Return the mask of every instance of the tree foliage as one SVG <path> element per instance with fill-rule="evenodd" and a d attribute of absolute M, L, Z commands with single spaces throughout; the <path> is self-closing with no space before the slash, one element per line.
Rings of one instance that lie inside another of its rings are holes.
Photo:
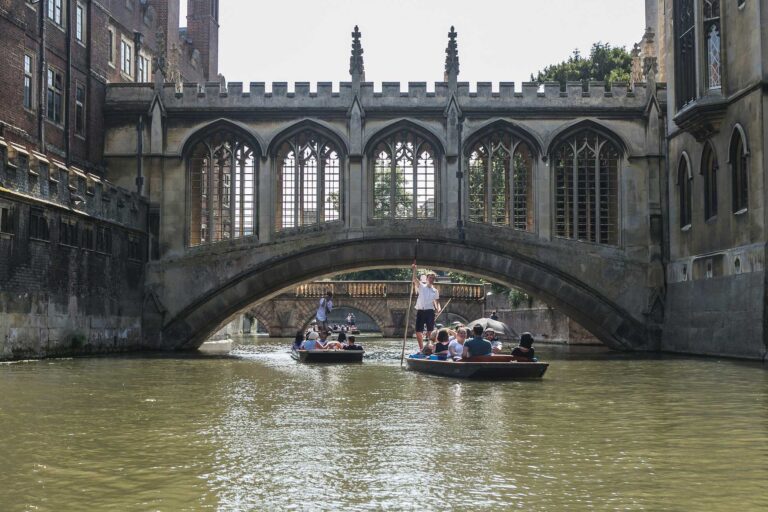
<path fill-rule="evenodd" d="M 531 81 L 542 83 L 546 81 L 558 82 L 562 85 L 569 81 L 581 81 L 630 82 L 632 57 L 625 47 L 613 47 L 608 43 L 597 42 L 593 44 L 588 58 L 582 57 L 579 50 L 575 49 L 572 55 L 565 61 L 545 67 L 535 75 L 531 74 Z"/>

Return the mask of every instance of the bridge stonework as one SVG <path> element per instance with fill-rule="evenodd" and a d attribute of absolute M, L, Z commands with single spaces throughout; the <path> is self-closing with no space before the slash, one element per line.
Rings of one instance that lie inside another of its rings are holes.
<path fill-rule="evenodd" d="M 147 267 L 144 336 L 149 347 L 193 349 L 230 318 L 301 283 L 348 271 L 410 265 L 419 239 L 418 262 L 435 268 L 464 272 L 523 289 L 566 313 L 610 347 L 651 351 L 659 348 L 664 282 L 660 244 L 662 239 L 663 138 L 658 136 L 663 121 L 666 90 L 663 84 L 614 85 L 608 92 L 603 84 L 570 84 L 563 92 L 557 84 L 502 85 L 495 92 L 489 83 L 478 83 L 475 92 L 465 82 L 436 82 L 434 92 L 427 92 L 425 83 L 410 83 L 404 92 L 398 84 L 384 83 L 381 92 L 359 78 L 333 92 L 331 84 L 319 83 L 315 92 L 300 82 L 291 93 L 285 83 L 274 83 L 269 94 L 262 83 L 251 83 L 247 92 L 241 84 L 186 84 L 178 91 L 173 84 L 114 84 L 107 92 L 108 127 L 104 157 L 116 182 L 129 185 L 135 181 L 138 133 L 142 133 L 142 165 L 150 207 L 154 259 Z M 253 149 L 254 203 L 253 232 L 237 238 L 194 246 L 190 238 L 192 148 L 200 139 L 221 129 L 242 139 Z M 575 239 L 556 230 L 554 152 L 565 139 L 572 140 L 580 133 L 598 134 L 618 149 L 614 235 L 610 245 Z M 496 225 L 473 220 L 468 214 L 468 150 L 474 139 L 500 131 L 525 142 L 529 148 L 532 179 L 529 192 L 530 218 L 524 226 Z M 339 219 L 286 230 L 280 225 L 279 148 L 290 138 L 309 131 L 332 141 L 339 151 Z M 373 214 L 374 152 L 381 138 L 406 131 L 428 142 L 434 152 L 435 194 L 425 218 L 379 219 Z M 277 302 L 265 318 L 311 317 L 311 306 Z M 392 312 L 404 309 L 397 301 L 385 306 L 390 315 L 371 306 L 371 312 L 394 330 Z M 146 116 L 144 133 L 137 131 L 136 118 Z"/>
<path fill-rule="evenodd" d="M 248 313 L 252 315 L 264 325 L 272 337 L 293 337 L 296 332 L 305 328 L 314 319 L 319 300 L 329 290 L 333 291 L 335 308 L 348 307 L 364 313 L 372 318 L 384 336 L 402 336 L 404 328 L 409 300 L 410 282 L 360 282 L 330 281 L 328 282 L 315 282 L 301 285 L 268 301 L 260 303 L 248 309 Z M 484 305 L 485 287 L 481 285 L 439 283 L 437 287 L 441 295 L 441 302 L 445 309 L 445 315 L 454 314 L 468 321 L 484 316 Z M 415 322 L 410 322 L 408 333 L 412 334 Z M 414 320 L 414 312 L 410 317 Z"/>

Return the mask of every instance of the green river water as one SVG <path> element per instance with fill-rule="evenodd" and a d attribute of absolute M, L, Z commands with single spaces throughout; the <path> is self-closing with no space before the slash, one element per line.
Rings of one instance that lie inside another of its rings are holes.
<path fill-rule="evenodd" d="M 519 382 L 463 382 L 404 371 L 399 367 L 400 340 L 361 339 L 368 352 L 363 365 L 305 366 L 290 359 L 285 340 L 245 338 L 229 357 L 145 355 L 35 361 L 0 365 L 0 511 L 367 510 L 453 510 L 768 511 L 768 369 L 759 363 L 673 356 L 653 357 L 611 353 L 603 349 L 537 346 L 537 354 L 552 364 L 543 380 Z"/>

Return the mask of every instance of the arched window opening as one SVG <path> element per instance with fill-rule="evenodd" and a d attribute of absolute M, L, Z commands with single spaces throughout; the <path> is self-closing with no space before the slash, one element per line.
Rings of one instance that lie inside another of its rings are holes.
<path fill-rule="evenodd" d="M 708 88 L 713 89 L 721 87 L 721 46 L 720 23 L 720 0 L 703 0 L 703 31 L 706 42 L 707 84 Z"/>
<path fill-rule="evenodd" d="M 680 221 L 680 228 L 685 229 L 691 227 L 692 210 L 691 199 L 692 177 L 688 167 L 688 160 L 683 156 L 680 161 L 678 169 L 678 197 Z"/>
<path fill-rule="evenodd" d="M 193 147 L 188 160 L 189 184 L 189 221 L 188 242 L 190 246 L 194 246 L 255 235 L 255 161 L 253 149 L 238 136 L 226 130 L 220 130 L 200 141 Z"/>
<path fill-rule="evenodd" d="M 475 143 L 470 151 L 468 162 L 469 221 L 508 226 L 527 231 L 533 231 L 533 157 L 529 146 L 507 133 L 495 133 Z"/>
<path fill-rule="evenodd" d="M 732 209 L 733 213 L 745 211 L 748 207 L 748 155 L 746 142 L 741 131 L 737 127 L 733 133 L 730 146 L 730 158 L 732 182 Z"/>
<path fill-rule="evenodd" d="M 305 131 L 294 136 L 282 144 L 277 153 L 278 170 L 277 175 L 278 202 L 277 209 L 277 229 L 281 230 L 341 220 L 341 193 L 340 154 L 334 144 L 312 131 Z"/>
<path fill-rule="evenodd" d="M 555 186 L 555 235 L 562 237 L 610 245 L 618 245 L 618 170 L 621 154 L 615 144 L 595 132 L 587 131 L 578 134 L 562 143 L 554 152 Z"/>
<path fill-rule="evenodd" d="M 674 7 L 675 53 L 675 92 L 677 108 L 681 109 L 690 102 L 697 98 L 696 82 L 696 56 L 694 0 L 675 0 Z"/>
<path fill-rule="evenodd" d="M 717 176 L 718 163 L 715 151 L 710 142 L 706 143 L 702 157 L 702 164 L 701 173 L 704 178 L 704 199 L 705 221 L 712 219 L 717 215 L 718 211 Z"/>
<path fill-rule="evenodd" d="M 375 146 L 373 166 L 373 219 L 407 219 L 412 218 L 423 219 L 434 218 L 436 214 L 436 175 L 435 152 L 431 144 L 413 133 L 406 131 L 402 131 L 387 138 Z"/>

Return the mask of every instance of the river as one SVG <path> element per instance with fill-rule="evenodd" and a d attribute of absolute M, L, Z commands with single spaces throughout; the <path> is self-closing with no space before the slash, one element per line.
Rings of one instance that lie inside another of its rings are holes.
<path fill-rule="evenodd" d="M 361 339 L 369 353 L 362 365 L 305 366 L 290 359 L 287 341 L 244 337 L 229 357 L 140 355 L 19 362 L 0 365 L 1 511 L 364 510 L 513 510 L 768 511 L 768 372 L 762 364 L 716 359 L 611 353 L 602 348 L 537 346 L 537 354 L 552 364 L 543 380 L 519 382 L 462 382 L 403 371 L 399 365 L 399 340 Z"/>

